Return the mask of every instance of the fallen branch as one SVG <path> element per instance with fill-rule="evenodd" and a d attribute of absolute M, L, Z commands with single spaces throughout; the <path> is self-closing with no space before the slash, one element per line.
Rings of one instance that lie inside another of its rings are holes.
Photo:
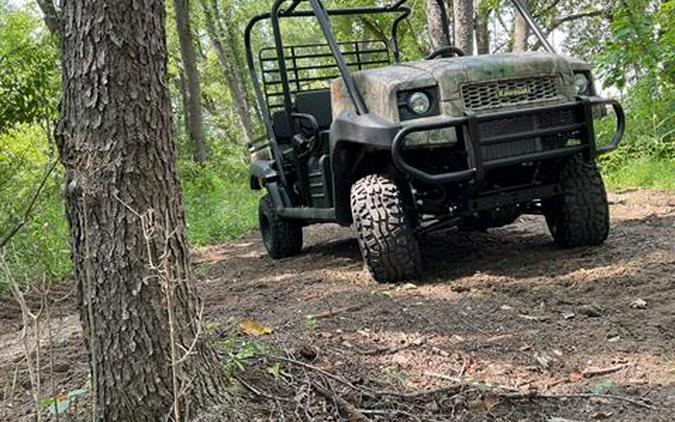
<path fill-rule="evenodd" d="M 248 390 L 254 394 L 261 397 L 271 400 L 287 402 L 291 403 L 295 403 L 295 400 L 275 395 L 270 394 L 260 390 L 254 387 L 239 377 L 235 376 L 234 377 L 237 381 Z"/>
<path fill-rule="evenodd" d="M 311 385 L 316 391 L 327 399 L 327 400 L 335 402 L 343 411 L 349 415 L 349 421 L 367 421 L 371 420 L 361 412 L 353 405 L 343 398 L 327 389 L 317 383 L 312 383 Z"/>
<path fill-rule="evenodd" d="M 610 374 L 621 371 L 630 367 L 630 364 L 623 364 L 617 365 L 612 367 L 600 369 L 593 369 L 587 370 L 582 373 L 583 378 L 591 378 L 599 376 L 602 376 Z"/>
<path fill-rule="evenodd" d="M 333 317 L 343 313 L 357 310 L 363 307 L 363 304 L 359 304 L 333 310 L 328 311 L 314 315 L 310 315 L 311 318 L 316 319 L 324 319 Z"/>
<path fill-rule="evenodd" d="M 591 399 L 596 398 L 620 401 L 632 404 L 639 407 L 650 409 L 654 409 L 654 407 L 643 400 L 633 399 L 628 397 L 606 394 L 584 393 L 547 393 L 525 392 L 523 393 L 495 393 L 496 397 L 507 399 L 572 399 L 576 398 L 583 399 Z"/>
<path fill-rule="evenodd" d="M 424 344 L 424 338 L 421 338 L 415 341 L 395 347 L 387 347 L 374 349 L 370 350 L 363 351 L 360 353 L 364 355 L 395 354 L 404 350 Z"/>
<path fill-rule="evenodd" d="M 641 407 L 652 409 L 654 408 L 643 400 L 638 400 L 622 396 L 605 394 L 585 393 L 571 393 L 525 392 L 518 392 L 511 388 L 504 386 L 490 386 L 478 381 L 470 380 L 463 381 L 459 379 L 440 374 L 430 373 L 425 373 L 425 375 L 456 382 L 455 387 L 463 387 L 474 388 L 500 398 L 511 399 L 555 399 L 578 398 L 601 398 L 619 401 L 623 401 Z M 440 390 L 445 390 L 452 387 L 445 387 Z"/>
<path fill-rule="evenodd" d="M 321 374 L 325 376 L 350 388 L 355 391 L 359 391 L 361 390 L 348 381 L 336 375 L 330 373 L 322 369 L 315 366 L 298 361 L 294 359 L 278 356 L 274 356 L 268 355 L 267 357 L 273 360 L 289 363 L 293 365 L 299 366 L 303 368 L 312 370 Z"/>

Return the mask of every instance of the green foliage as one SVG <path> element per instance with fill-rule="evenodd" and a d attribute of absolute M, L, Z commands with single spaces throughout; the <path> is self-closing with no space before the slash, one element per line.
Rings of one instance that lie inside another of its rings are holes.
<path fill-rule="evenodd" d="M 14 276 L 20 281 L 36 280 L 46 276 L 50 279 L 60 279 L 66 277 L 71 271 L 68 246 L 68 230 L 60 188 L 62 177 L 57 170 L 50 176 L 34 210 L 23 228 L 10 243 L 6 251 L 6 257 L 14 272 Z M 50 161 L 54 160 L 54 152 L 48 143 L 44 130 L 38 126 L 22 124 L 0 135 L 0 236 L 6 234 L 22 220 L 26 209 L 44 177 Z"/>
<path fill-rule="evenodd" d="M 603 48 L 594 58 L 605 87 L 614 86 L 624 91 L 623 102 L 627 116 L 627 132 L 622 147 L 616 152 L 603 160 L 611 186 L 638 186 L 672 188 L 673 176 L 672 164 L 675 159 L 675 28 L 671 23 L 675 5 L 675 0 L 656 2 L 645 0 L 625 0 L 614 12 Z M 602 122 L 599 127 L 599 135 L 607 139 L 614 125 Z"/>
<path fill-rule="evenodd" d="M 641 158 L 633 161 L 625 162 L 621 165 L 617 167 L 607 169 L 604 174 L 606 182 L 609 188 L 613 189 L 634 188 L 649 188 L 667 190 L 675 190 L 675 159 L 665 159 L 661 160 L 650 158 Z"/>
<path fill-rule="evenodd" d="M 257 225 L 257 211 L 259 195 L 249 189 L 248 169 L 244 159 L 243 147 L 227 145 L 213 141 L 213 150 L 209 162 L 204 166 L 197 165 L 188 160 L 180 161 L 181 176 L 186 204 L 186 214 L 189 238 L 193 246 L 201 246 L 221 242 L 241 235 Z"/>
<path fill-rule="evenodd" d="M 227 367 L 239 370 L 244 370 L 247 363 L 251 360 L 265 353 L 265 346 L 262 344 L 254 340 L 243 340 L 233 337 L 219 343 L 219 347 L 229 356 L 226 362 Z"/>
<path fill-rule="evenodd" d="M 29 10 L 16 10 L 0 14 L 0 133 L 17 124 L 24 123 L 32 123 L 54 118 L 56 114 L 59 88 L 58 53 L 54 40 L 41 25 L 40 19 Z"/>

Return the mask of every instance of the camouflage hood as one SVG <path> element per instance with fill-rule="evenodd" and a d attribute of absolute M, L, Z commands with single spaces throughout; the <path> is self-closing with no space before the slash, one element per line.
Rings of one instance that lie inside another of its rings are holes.
<path fill-rule="evenodd" d="M 398 101 L 398 92 L 438 86 L 441 104 L 441 114 L 447 116 L 460 116 L 467 105 L 461 89 L 466 86 L 477 84 L 493 90 L 514 89 L 513 93 L 518 94 L 517 88 L 499 88 L 509 81 L 521 81 L 530 78 L 548 78 L 555 81 L 555 97 L 551 96 L 542 99 L 549 102 L 572 100 L 575 95 L 573 70 L 579 68 L 582 64 L 561 56 L 545 53 L 534 52 L 517 54 L 489 55 L 418 61 L 358 72 L 354 74 L 356 84 L 364 99 L 369 111 L 395 123 L 399 122 Z M 355 109 L 343 84 L 340 78 L 333 83 L 333 112 L 335 117 L 344 111 Z"/>

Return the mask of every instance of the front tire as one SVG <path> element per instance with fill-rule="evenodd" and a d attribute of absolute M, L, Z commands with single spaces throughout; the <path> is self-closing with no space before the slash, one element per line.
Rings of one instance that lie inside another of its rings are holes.
<path fill-rule="evenodd" d="M 560 179 L 563 192 L 561 196 L 544 202 L 544 212 L 549 229 L 557 244 L 566 248 L 600 245 L 607 240 L 610 230 L 610 213 L 605 186 L 601 175 L 594 162 L 588 162 L 578 156 L 571 159 L 563 166 Z"/>
<path fill-rule="evenodd" d="M 400 282 L 419 277 L 422 267 L 420 250 L 414 234 L 414 229 L 405 196 L 394 182 L 380 175 L 372 175 L 359 180 L 353 185 L 351 193 L 351 203 L 353 218 L 359 245 L 367 267 L 373 277 L 376 281 L 389 283 Z"/>
<path fill-rule="evenodd" d="M 272 259 L 281 259 L 291 257 L 300 254 L 303 244 L 303 238 L 302 225 L 296 221 L 285 219 L 279 216 L 269 195 L 265 195 L 260 201 L 259 206 L 259 225 L 262 238 L 265 248 Z"/>

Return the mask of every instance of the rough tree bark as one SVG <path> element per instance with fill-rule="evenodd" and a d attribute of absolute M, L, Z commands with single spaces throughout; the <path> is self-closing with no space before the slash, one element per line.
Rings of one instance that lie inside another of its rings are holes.
<path fill-rule="evenodd" d="M 489 22 L 490 10 L 487 6 L 487 0 L 476 0 L 476 12 L 475 27 L 477 50 L 477 54 L 490 54 L 490 41 Z"/>
<path fill-rule="evenodd" d="M 203 118 L 202 113 L 199 75 L 197 67 L 197 62 L 189 19 L 189 0 L 173 0 L 175 15 L 176 27 L 180 45 L 181 61 L 183 67 L 182 76 L 184 76 L 185 95 L 182 96 L 187 119 L 186 122 L 186 129 L 189 137 L 192 142 L 194 150 L 194 160 L 198 163 L 202 163 L 206 161 L 207 155 L 207 150 L 203 127 Z"/>
<path fill-rule="evenodd" d="M 454 22 L 454 41 L 455 45 L 464 51 L 468 55 L 472 55 L 474 50 L 473 47 L 474 13 L 473 0 L 453 0 Z"/>
<path fill-rule="evenodd" d="M 250 114 L 251 110 L 244 84 L 239 71 L 236 66 L 237 62 L 236 54 L 232 54 L 233 50 L 228 50 L 223 44 L 223 39 L 232 42 L 231 33 L 227 33 L 232 30 L 231 25 L 226 21 L 227 28 L 223 28 L 221 23 L 217 4 L 215 0 L 200 0 L 204 14 L 207 32 L 218 58 L 229 89 L 234 108 L 238 118 L 242 126 L 244 139 L 245 144 L 251 143 L 255 138 L 255 134 L 252 121 Z"/>
<path fill-rule="evenodd" d="M 514 8 L 514 26 L 512 38 L 512 52 L 522 52 L 527 51 L 528 47 L 529 27 L 526 21 L 518 11 Z M 529 9 L 529 0 L 522 0 L 525 7 Z"/>
<path fill-rule="evenodd" d="M 446 43 L 444 36 L 441 9 L 438 4 L 437 0 L 426 0 L 426 9 L 427 23 L 429 35 L 429 50 L 434 51 Z"/>
<path fill-rule="evenodd" d="M 44 21 L 46 25 L 50 32 L 60 38 L 62 31 L 62 24 L 60 11 L 56 9 L 55 5 L 53 0 L 37 0 L 38 7 L 40 8 L 44 16 Z"/>
<path fill-rule="evenodd" d="M 214 353 L 200 333 L 199 302 L 193 293 L 189 253 L 186 242 L 183 203 L 176 168 L 172 129 L 170 100 L 166 82 L 167 54 L 165 35 L 165 3 L 161 0 L 129 0 L 118 2 L 112 8 L 107 0 L 67 0 L 63 9 L 63 69 L 61 117 L 56 133 L 61 161 L 65 170 L 65 198 L 80 311 L 91 367 L 96 421 L 140 421 L 181 420 L 196 414 L 196 409 L 219 405 L 225 420 L 241 420 L 228 381 Z"/>

